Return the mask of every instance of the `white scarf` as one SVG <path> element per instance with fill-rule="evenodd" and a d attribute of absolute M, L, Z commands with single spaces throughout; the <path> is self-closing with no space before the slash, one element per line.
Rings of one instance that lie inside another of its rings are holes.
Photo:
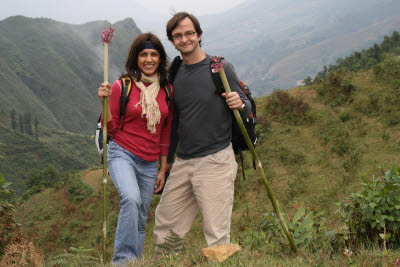
<path fill-rule="evenodd" d="M 134 106 L 136 107 L 140 104 L 142 108 L 142 117 L 146 114 L 147 124 L 147 128 L 150 132 L 152 134 L 156 133 L 156 125 L 160 123 L 161 114 L 159 108 L 156 98 L 158 95 L 160 87 L 159 80 L 159 76 L 157 73 L 151 76 L 148 76 L 142 73 L 142 77 L 140 81 L 136 82 L 135 80 L 136 85 L 141 91 L 140 97 L 140 101 Z M 147 88 L 143 83 L 150 84 Z"/>

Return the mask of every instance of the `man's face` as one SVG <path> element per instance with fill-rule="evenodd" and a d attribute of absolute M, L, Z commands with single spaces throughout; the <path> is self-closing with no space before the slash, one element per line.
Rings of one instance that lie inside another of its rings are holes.
<path fill-rule="evenodd" d="M 193 24 L 191 20 L 187 17 L 181 21 L 176 28 L 172 31 L 172 35 L 173 39 L 172 43 L 175 47 L 175 48 L 181 52 L 181 54 L 190 54 L 200 48 L 199 41 L 200 43 L 201 37 L 196 32 Z"/>

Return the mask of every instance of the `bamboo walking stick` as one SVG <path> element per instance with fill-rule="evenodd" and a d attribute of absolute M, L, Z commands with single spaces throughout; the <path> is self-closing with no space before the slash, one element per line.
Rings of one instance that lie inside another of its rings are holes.
<path fill-rule="evenodd" d="M 107 225 L 106 223 L 107 219 L 107 199 L 106 201 L 107 196 L 106 192 L 107 180 L 107 117 L 108 101 L 108 97 L 104 98 L 102 110 L 103 126 L 103 177 L 102 175 L 103 181 L 103 264 L 105 264 L 106 257 Z M 114 34 L 112 33 L 116 30 L 110 27 L 108 30 L 104 27 L 104 32 L 102 32 L 102 39 L 104 50 L 104 83 L 108 82 L 108 48 L 112 43 L 112 38 Z"/>
<path fill-rule="evenodd" d="M 283 230 L 289 241 L 290 245 L 292 251 L 296 254 L 298 253 L 298 249 L 292 236 L 279 210 L 278 203 L 270 187 L 269 183 L 267 179 L 260 160 L 255 152 L 254 147 L 246 130 L 241 117 L 238 110 L 232 110 L 247 144 L 249 148 L 256 163 L 257 169 L 259 169 L 261 173 L 262 179 L 269 198 L 276 214 L 278 218 Z M 215 70 L 219 72 L 224 88 L 227 94 L 231 92 L 229 84 L 227 80 L 225 72 L 223 68 L 223 64 L 220 60 L 220 57 L 213 57 L 212 60 L 214 62 L 212 66 Z"/>

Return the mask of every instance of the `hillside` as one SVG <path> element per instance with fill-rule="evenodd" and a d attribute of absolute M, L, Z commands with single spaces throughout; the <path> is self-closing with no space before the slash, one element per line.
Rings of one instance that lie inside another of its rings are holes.
<path fill-rule="evenodd" d="M 395 0 L 380 1 L 372 0 L 339 1 L 325 0 L 320 1 L 306 0 L 296 1 L 290 0 L 280 1 L 250 0 L 220 15 L 199 17 L 204 29 L 203 41 L 204 49 L 211 54 L 222 55 L 233 63 L 238 72 L 239 76 L 255 90 L 258 96 L 267 95 L 275 88 L 290 88 L 296 85 L 296 81 L 301 80 L 308 76 L 314 76 L 323 65 L 334 64 L 337 58 L 345 56 L 356 50 L 369 47 L 374 43 L 380 43 L 384 34 L 389 35 L 395 30 L 400 30 L 400 2 Z"/>
<path fill-rule="evenodd" d="M 39 125 L 38 130 L 38 139 L 34 136 L 22 133 L 18 130 L 13 130 L 10 126 L 10 120 L 6 118 L 10 115 L 2 113 L 0 121 L 0 129 L 2 134 L 0 136 L 0 174 L 4 176 L 7 181 L 12 183 L 11 187 L 17 197 L 22 195 L 26 189 L 25 184 L 29 176 L 28 171 L 32 169 L 39 170 L 43 170 L 49 166 L 53 166 L 61 173 L 59 179 L 69 171 L 81 170 L 100 165 L 100 159 L 97 153 L 92 136 L 76 134 L 55 129 L 50 129 Z"/>
<path fill-rule="evenodd" d="M 362 188 L 363 178 L 369 180 L 387 170 L 395 163 L 399 163 L 400 145 L 399 76 L 391 71 L 393 66 L 400 66 L 400 57 L 391 57 L 376 68 L 354 73 L 330 74 L 324 82 L 308 87 L 294 88 L 286 92 L 278 90 L 268 97 L 257 98 L 259 143 L 256 149 L 277 197 L 291 219 L 302 204 L 316 223 L 322 218 L 326 218 L 320 229 L 338 231 L 337 241 L 314 241 L 312 249 L 302 251 L 303 255 L 295 258 L 289 255 L 284 240 L 275 238 L 274 229 L 276 221 L 268 214 L 272 208 L 259 176 L 252 168 L 250 153 L 245 154 L 246 181 L 242 181 L 240 169 L 235 184 L 235 196 L 232 221 L 232 239 L 243 247 L 243 251 L 227 261 L 227 265 L 266 266 L 286 265 L 295 266 L 346 266 L 350 264 L 365 266 L 374 262 L 375 266 L 392 265 L 400 254 L 394 247 L 386 257 L 380 247 L 358 248 L 355 244 L 344 241 L 343 236 L 349 234 L 345 225 L 339 221 L 337 202 L 345 199 Z M 101 252 L 101 192 L 85 193 L 83 198 L 76 200 L 78 188 L 85 188 L 84 184 L 79 184 L 76 177 L 70 177 L 68 184 L 49 189 L 33 197 L 18 208 L 16 216 L 18 222 L 25 226 L 29 235 L 38 237 L 37 245 L 44 251 L 48 260 L 71 246 L 96 249 L 94 255 Z M 185 241 L 186 251 L 165 258 L 160 264 L 186 266 L 191 265 L 214 266 L 206 263 L 199 251 L 205 244 L 202 232 L 201 218 L 197 218 Z M 154 225 L 154 211 L 160 196 L 154 196 L 149 213 L 149 222 L 146 227 L 147 237 L 145 245 L 143 266 L 156 266 L 153 257 L 154 239 L 152 232 Z M 114 187 L 109 186 L 108 256 L 110 260 L 118 209 L 118 198 Z M 352 257 L 342 254 L 345 247 L 356 252 Z M 340 96 L 343 84 L 352 91 L 344 96 Z M 342 81 L 340 86 L 333 86 L 336 80 Z M 324 236 L 314 232 L 315 238 Z"/>
<path fill-rule="evenodd" d="M 21 16 L 16 16 L 0 21 L 0 44 L 2 48 L 0 52 L 0 93 L 5 100 L 0 105 L 0 110 L 7 112 L 13 108 L 22 112 L 29 112 L 39 119 L 41 125 L 77 133 L 91 134 L 101 109 L 100 101 L 96 95 L 98 86 L 103 80 L 103 51 L 101 41 L 101 33 L 104 27 L 112 27 L 117 29 L 113 44 L 109 49 L 110 67 L 110 82 L 114 81 L 123 70 L 125 58 L 130 45 L 134 39 L 140 32 L 131 18 L 118 22 L 113 25 L 106 21 L 99 21 L 76 25 L 58 22 L 50 19 L 40 18 L 34 19 Z"/>

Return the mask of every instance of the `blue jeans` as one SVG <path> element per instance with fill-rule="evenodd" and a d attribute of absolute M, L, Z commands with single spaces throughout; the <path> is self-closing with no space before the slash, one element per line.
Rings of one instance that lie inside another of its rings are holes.
<path fill-rule="evenodd" d="M 120 195 L 120 210 L 115 238 L 115 243 L 113 261 L 114 264 L 123 264 L 130 260 L 140 259 L 142 254 L 145 236 L 145 225 L 147 218 L 147 214 L 151 201 L 154 189 L 155 182 L 157 175 L 158 161 L 149 162 L 144 160 L 130 152 L 113 141 L 111 141 L 107 150 L 107 162 L 109 172 L 114 184 Z"/>

